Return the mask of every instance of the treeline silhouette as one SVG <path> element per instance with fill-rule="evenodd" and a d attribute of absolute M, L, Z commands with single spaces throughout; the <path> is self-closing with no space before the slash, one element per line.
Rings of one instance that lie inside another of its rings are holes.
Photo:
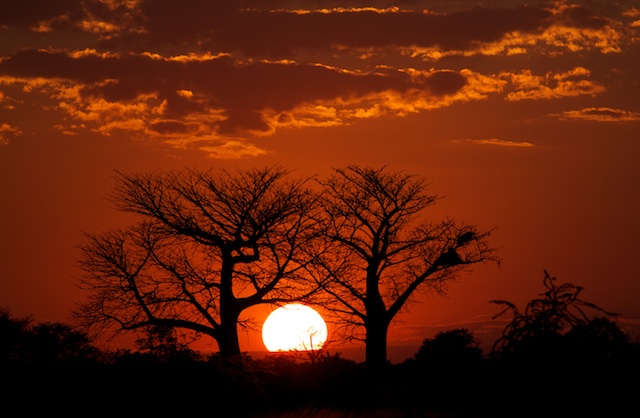
<path fill-rule="evenodd" d="M 515 417 L 632 416 L 638 412 L 637 400 L 640 365 L 640 346 L 611 319 L 615 315 L 579 298 L 582 288 L 569 283 L 559 284 L 545 272 L 545 293 L 530 302 L 523 311 L 507 301 L 493 301 L 514 314 L 490 352 L 484 353 L 472 332 L 465 328 L 439 332 L 432 338 L 426 338 L 413 357 L 373 373 L 362 364 L 322 350 L 311 353 L 277 353 L 256 360 L 245 354 L 231 359 L 195 351 L 179 341 L 173 328 L 150 326 L 135 344 L 135 349 L 101 350 L 83 332 L 61 323 L 36 323 L 30 318 L 16 318 L 8 308 L 0 309 L 0 369 L 2 373 L 2 415 L 17 411 L 19 417 L 38 413 L 62 413 L 68 416 L 142 415 L 183 416 L 195 413 L 223 417 L 351 417 Z M 596 311 L 599 315 L 588 315 L 587 310 Z"/>

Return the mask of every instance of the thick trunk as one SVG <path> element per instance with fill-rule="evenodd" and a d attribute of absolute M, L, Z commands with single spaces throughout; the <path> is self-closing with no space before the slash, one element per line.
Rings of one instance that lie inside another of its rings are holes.
<path fill-rule="evenodd" d="M 241 353 L 237 329 L 237 320 L 228 320 L 220 324 L 217 341 L 221 358 L 226 358 L 226 359 L 241 355 Z"/>
<path fill-rule="evenodd" d="M 386 308 L 379 291 L 378 284 L 377 267 L 377 263 L 372 263 L 367 270 L 367 287 L 365 304 L 366 314 L 365 327 L 366 331 L 365 352 L 365 367 L 369 370 L 375 372 L 379 371 L 385 368 L 387 363 L 387 349 L 386 345 L 388 324 L 386 320 Z"/>
<path fill-rule="evenodd" d="M 383 318 L 378 319 L 380 320 L 370 321 L 367 323 L 366 330 L 365 365 L 368 371 L 377 372 L 384 370 L 387 364 L 387 325 Z"/>
<path fill-rule="evenodd" d="M 233 273 L 234 265 L 233 258 L 229 252 L 223 251 L 220 286 L 220 323 L 217 332 L 217 341 L 221 358 L 229 358 L 241 355 L 237 328 L 240 311 L 239 310 L 238 301 L 233 293 Z"/>

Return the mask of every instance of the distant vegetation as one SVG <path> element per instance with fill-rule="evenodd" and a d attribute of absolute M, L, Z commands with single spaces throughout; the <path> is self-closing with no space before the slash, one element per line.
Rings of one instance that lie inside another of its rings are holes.
<path fill-rule="evenodd" d="M 426 338 L 413 357 L 373 373 L 362 364 L 320 351 L 313 356 L 288 353 L 270 355 L 258 360 L 245 355 L 230 359 L 200 353 L 179 342 L 174 329 L 156 326 L 147 328 L 133 350 L 101 351 L 83 333 L 61 323 L 36 323 L 30 318 L 15 318 L 8 309 L 0 309 L 0 367 L 3 383 L 1 412 L 20 411 L 22 416 L 38 412 L 93 415 L 97 409 L 104 417 L 110 414 L 184 416 L 198 413 L 213 416 L 278 418 L 306 416 L 318 418 L 401 417 L 524 417 L 528 416 L 567 417 L 582 415 L 622 416 L 622 412 L 637 413 L 638 374 L 640 370 L 640 346 L 619 328 L 611 314 L 579 298 L 581 288 L 569 283 L 559 284 L 545 272 L 545 293 L 530 302 L 522 313 L 508 301 L 494 301 L 512 311 L 513 318 L 489 353 L 484 353 L 472 333 L 464 328 L 440 332 L 432 338 Z"/>

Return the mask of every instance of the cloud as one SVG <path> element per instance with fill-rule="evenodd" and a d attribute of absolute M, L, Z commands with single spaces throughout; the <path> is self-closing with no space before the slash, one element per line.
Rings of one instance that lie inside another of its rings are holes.
<path fill-rule="evenodd" d="M 572 54 L 616 54 L 638 37 L 630 22 L 637 17 L 637 9 L 599 6 L 591 1 L 588 7 L 561 1 L 504 2 L 489 0 L 481 7 L 470 1 L 401 2 L 396 5 L 384 0 L 363 2 L 264 0 L 212 2 L 197 0 L 138 0 L 132 1 L 64 0 L 36 9 L 37 0 L 12 3 L 0 18 L 0 36 L 13 41 L 0 43 L 0 103 L 9 118 L 5 121 L 23 132 L 36 128 L 12 115 L 28 112 L 32 103 L 43 103 L 38 111 L 47 113 L 38 128 L 58 113 L 59 121 L 50 122 L 56 130 L 72 136 L 86 131 L 158 140 L 176 146 L 203 147 L 220 150 L 221 141 L 231 141 L 227 149 L 210 155 L 229 155 L 233 149 L 248 155 L 258 152 L 247 145 L 253 138 L 271 136 L 279 130 L 348 125 L 362 119 L 403 116 L 473 101 L 505 98 L 509 101 L 544 100 L 597 95 L 606 91 L 602 74 L 591 69 L 592 60 L 583 60 L 572 69 L 564 63 L 559 70 L 545 71 L 546 60 Z M 526 146 L 508 141 L 481 140 L 494 145 Z"/>
<path fill-rule="evenodd" d="M 33 28 L 35 29 L 42 26 L 46 22 L 54 23 L 59 21 L 61 28 L 61 23 L 66 21 L 83 19 L 85 15 L 83 5 L 83 0 L 63 0 L 52 2 L 44 2 L 37 0 L 15 0 L 4 3 L 3 12 L 0 16 L 0 25 L 5 26 L 20 26 Z"/>
<path fill-rule="evenodd" d="M 100 54 L 73 51 L 69 53 L 37 50 L 24 50 L 0 61 L 0 72 L 5 74 L 5 84 L 23 85 L 23 93 L 38 94 L 56 102 L 56 108 L 70 117 L 107 135 L 114 130 L 152 131 L 156 134 L 177 134 L 181 131 L 225 135 L 233 135 L 243 132 L 270 132 L 287 119 L 293 126 L 298 114 L 307 115 L 307 124 L 311 123 L 309 118 L 319 106 L 338 109 L 332 116 L 344 119 L 383 114 L 404 114 L 426 108 L 448 105 L 452 97 L 465 88 L 467 81 L 464 74 L 449 70 L 413 71 L 387 69 L 374 72 L 356 72 L 328 66 L 262 61 L 244 63 L 223 55 L 192 58 L 165 58 L 147 54 Z"/>
<path fill-rule="evenodd" d="M 104 40 L 106 47 L 128 47 L 134 42 L 148 49 L 155 49 L 170 45 L 196 45 L 203 49 L 224 51 L 256 57 L 271 58 L 286 56 L 301 50 L 335 50 L 339 48 L 357 49 L 417 46 L 421 47 L 438 46 L 444 49 L 466 49 L 478 42 L 492 42 L 513 31 L 525 32 L 538 31 L 552 14 L 543 8 L 519 7 L 511 9 L 499 8 L 477 8 L 444 14 L 424 10 L 402 9 L 395 7 L 380 9 L 374 7 L 358 8 L 344 7 L 300 10 L 283 7 L 266 8 L 255 2 L 256 7 L 238 8 L 239 2 L 205 2 L 194 0 L 181 2 L 143 1 L 134 12 L 143 29 L 133 37 L 125 30 Z M 296 8 L 305 3 L 295 3 Z"/>
<path fill-rule="evenodd" d="M 494 145 L 506 147 L 522 147 L 526 148 L 535 146 L 532 143 L 523 141 L 521 142 L 508 140 L 504 140 L 495 138 L 490 138 L 486 139 L 472 139 L 452 140 L 452 142 L 461 143 L 468 143 L 484 145 Z"/>
<path fill-rule="evenodd" d="M 206 152 L 210 158 L 225 159 L 230 159 L 259 156 L 268 154 L 269 152 L 258 147 L 253 144 L 247 143 L 243 141 L 238 141 L 230 140 L 218 145 L 207 145 L 200 148 L 201 150 Z"/>
<path fill-rule="evenodd" d="M 8 9 L 0 21 L 9 27 L 44 28 L 48 31 L 71 31 L 91 35 L 95 48 L 137 51 L 144 50 L 157 52 L 180 49 L 189 52 L 227 52 L 246 57 L 275 59 L 296 56 L 300 58 L 307 51 L 361 55 L 402 51 L 406 54 L 432 59 L 452 54 L 485 53 L 518 53 L 540 42 L 570 50 L 593 48 L 609 51 L 617 51 L 619 22 L 584 7 L 557 2 L 538 2 L 504 7 L 504 3 L 488 2 L 484 8 L 469 4 L 462 8 L 440 7 L 436 9 L 421 8 L 418 3 L 408 3 L 403 7 L 371 3 L 366 7 L 349 7 L 349 2 L 336 3 L 292 2 L 256 2 L 240 1 L 210 2 L 201 0 L 113 2 L 68 0 L 47 8 L 33 6 L 30 0 Z M 35 14 L 29 7 L 41 11 Z"/>
<path fill-rule="evenodd" d="M 572 110 L 548 115 L 564 120 L 584 120 L 602 122 L 629 122 L 640 121 L 640 112 L 627 111 L 619 109 L 615 109 L 606 107 L 591 107 L 578 110 Z"/>
<path fill-rule="evenodd" d="M 15 100 L 14 100 L 9 97 L 2 91 L 0 91 L 0 107 L 4 109 L 11 110 L 15 109 L 16 105 Z M 0 78 L 0 85 L 2 85 L 2 81 Z"/>
<path fill-rule="evenodd" d="M 0 61 L 0 73 L 4 73 L 3 85 L 22 86 L 22 94 L 40 95 L 51 101 L 49 108 L 65 114 L 68 122 L 61 121 L 55 128 L 68 134 L 76 134 L 86 129 L 109 136 L 116 132 L 156 138 L 171 144 L 203 144 L 211 140 L 247 138 L 272 134 L 279 129 L 344 125 L 359 119 L 386 116 L 401 116 L 476 100 L 483 100 L 505 92 L 509 101 L 547 99 L 596 94 L 605 90 L 602 85 L 589 79 L 590 71 L 580 66 L 566 72 L 549 72 L 538 76 L 530 70 L 486 75 L 467 69 L 459 71 L 429 69 L 380 67 L 373 71 L 355 71 L 327 65 L 301 64 L 291 61 L 239 61 L 226 54 L 196 54 L 165 57 L 157 54 L 136 54 L 100 53 L 90 50 L 64 52 L 36 50 L 24 50 Z M 223 153 L 218 146 L 206 146 L 207 153 L 227 158 L 238 146 L 233 142 Z M 492 139 L 473 141 L 495 145 L 524 147 L 532 144 Z M 255 149 L 246 152 L 245 145 L 241 154 L 257 155 Z"/>
<path fill-rule="evenodd" d="M 2 123 L 0 126 L 0 145 L 7 145 L 10 141 L 12 139 L 18 136 L 22 135 L 21 130 L 16 127 L 10 125 L 6 123 Z"/>
<path fill-rule="evenodd" d="M 600 83 L 586 79 L 590 76 L 590 71 L 582 67 L 576 67 L 568 72 L 548 72 L 542 75 L 536 75 L 530 70 L 523 70 L 519 72 L 505 72 L 501 73 L 501 77 L 508 79 L 512 87 L 512 91 L 507 94 L 506 99 L 510 101 L 547 99 L 555 99 L 565 97 L 572 97 L 584 95 L 591 95 L 593 96 L 606 91 L 605 87 Z"/>

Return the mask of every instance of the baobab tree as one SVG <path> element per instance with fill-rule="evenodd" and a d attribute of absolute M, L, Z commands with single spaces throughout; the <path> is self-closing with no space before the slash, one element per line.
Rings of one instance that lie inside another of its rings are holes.
<path fill-rule="evenodd" d="M 491 231 L 479 232 L 475 226 L 459 223 L 449 218 L 435 223 L 425 219 L 425 210 L 437 202 L 438 196 L 427 193 L 427 182 L 409 174 L 389 170 L 386 166 L 379 169 L 351 165 L 336 170 L 325 180 L 319 180 L 322 186 L 323 226 L 327 246 L 319 253 L 315 276 L 325 281 L 323 287 L 328 299 L 325 303 L 331 306 L 330 312 L 336 316 L 332 321 L 343 325 L 342 330 L 347 338 L 365 342 L 365 364 L 368 369 L 379 370 L 387 364 L 387 336 L 389 325 L 399 312 L 415 300 L 414 296 L 420 292 L 445 293 L 448 283 L 472 265 L 491 260 L 499 263 L 487 241 Z"/>
<path fill-rule="evenodd" d="M 99 336 L 111 331 L 113 336 L 123 331 L 143 329 L 149 325 L 187 330 L 212 337 L 217 343 L 221 357 L 227 358 L 241 354 L 238 338 L 238 327 L 252 327 L 252 322 L 242 316 L 246 309 L 261 304 L 275 304 L 299 301 L 314 293 L 316 288 L 305 271 L 309 253 L 306 249 L 316 235 L 316 195 L 307 187 L 310 178 L 290 179 L 290 171 L 278 166 L 234 172 L 214 171 L 155 172 L 144 174 L 116 174 L 117 184 L 111 198 L 117 209 L 140 216 L 141 220 L 132 226 L 96 234 L 86 234 L 86 240 L 79 245 L 82 255 L 78 262 L 83 272 L 77 281 L 79 287 L 88 291 L 90 297 L 73 311 L 73 317 L 90 335 Z"/>

